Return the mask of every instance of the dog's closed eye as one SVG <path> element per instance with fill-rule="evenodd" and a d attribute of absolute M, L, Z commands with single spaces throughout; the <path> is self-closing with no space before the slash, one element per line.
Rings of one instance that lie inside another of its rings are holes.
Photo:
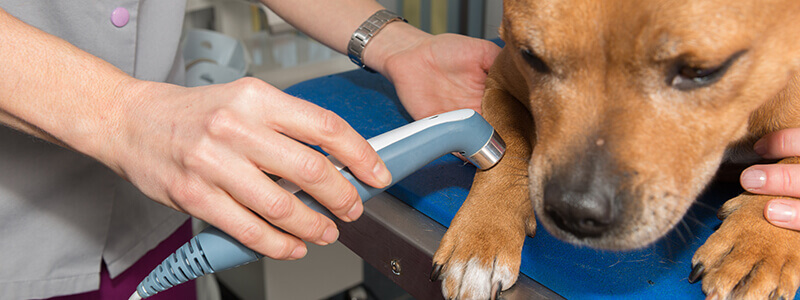
<path fill-rule="evenodd" d="M 544 61 L 540 57 L 530 50 L 524 48 L 520 50 L 522 56 L 529 65 L 536 71 L 543 74 L 546 74 L 550 72 L 550 69 Z"/>
<path fill-rule="evenodd" d="M 690 90 L 709 86 L 721 79 L 726 72 L 736 59 L 746 52 L 744 49 L 730 56 L 726 61 L 719 65 L 711 67 L 695 67 L 685 62 L 681 61 L 677 62 L 667 77 L 668 84 L 679 90 Z"/>

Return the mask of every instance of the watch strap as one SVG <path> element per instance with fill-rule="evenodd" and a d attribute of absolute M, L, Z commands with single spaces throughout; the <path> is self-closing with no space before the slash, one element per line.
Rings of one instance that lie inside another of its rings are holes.
<path fill-rule="evenodd" d="M 363 61 L 363 53 L 366 46 L 369 42 L 383 27 L 392 22 L 401 20 L 407 22 L 404 18 L 388 10 L 384 9 L 375 13 L 359 26 L 352 35 L 347 48 L 348 50 L 348 56 L 353 63 L 370 72 L 376 72 L 365 65 Z"/>

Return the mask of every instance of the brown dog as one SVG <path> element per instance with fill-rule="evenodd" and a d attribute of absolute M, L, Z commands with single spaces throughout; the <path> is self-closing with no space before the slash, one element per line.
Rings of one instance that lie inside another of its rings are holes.
<path fill-rule="evenodd" d="M 441 278 L 444 295 L 449 299 L 486 299 L 511 286 L 517 278 L 524 236 L 536 230 L 535 214 L 541 224 L 556 237 L 575 244 L 605 249 L 628 249 L 644 247 L 666 234 L 682 217 L 723 161 L 754 162 L 753 143 L 766 133 L 800 125 L 800 32 L 800 1 L 794 0 L 705 0 L 628 1 L 624 0 L 505 0 L 501 35 L 506 45 L 489 74 L 482 113 L 508 143 L 506 157 L 493 169 L 477 173 L 471 192 L 457 214 L 434 257 L 434 276 Z M 694 256 L 692 280 L 704 275 L 702 289 L 710 297 L 792 298 L 800 283 L 800 233 L 771 226 L 761 215 L 767 197 L 744 194 L 726 203 L 720 213 L 725 223 Z M 800 162 L 792 158 L 784 163 Z"/>

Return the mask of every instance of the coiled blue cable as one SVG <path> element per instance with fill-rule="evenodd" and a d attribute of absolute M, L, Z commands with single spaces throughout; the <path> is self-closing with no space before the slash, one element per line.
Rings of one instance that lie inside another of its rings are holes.
<path fill-rule="evenodd" d="M 167 258 L 142 281 L 137 288 L 138 294 L 143 298 L 145 298 L 179 284 L 196 278 L 214 272 L 203 253 L 202 247 L 198 240 L 198 237 L 194 237 L 188 242 L 182 246 Z"/>

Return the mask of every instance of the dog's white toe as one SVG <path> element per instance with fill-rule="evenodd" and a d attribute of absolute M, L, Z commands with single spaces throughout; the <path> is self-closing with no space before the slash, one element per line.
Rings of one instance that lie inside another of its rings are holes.
<path fill-rule="evenodd" d="M 466 263 L 462 261 L 452 261 L 448 263 L 447 268 L 443 270 L 442 277 L 442 287 L 443 295 L 449 299 L 494 299 L 499 289 L 508 289 L 516 280 L 515 272 L 512 272 L 510 267 L 499 265 L 494 261 L 486 264 L 477 258 L 471 258 Z"/>

